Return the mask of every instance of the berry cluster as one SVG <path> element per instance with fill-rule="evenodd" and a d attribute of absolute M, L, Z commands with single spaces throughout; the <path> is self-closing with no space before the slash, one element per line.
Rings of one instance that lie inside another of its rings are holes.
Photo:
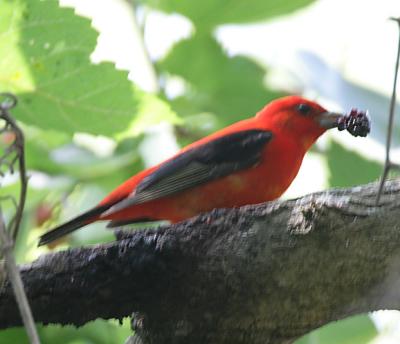
<path fill-rule="evenodd" d="M 348 115 L 343 116 L 338 119 L 338 127 L 337 125 L 339 131 L 346 130 L 352 135 L 356 137 L 359 136 L 363 137 L 367 136 L 370 131 L 371 126 L 369 117 L 365 111 L 360 111 L 357 109 L 353 108 Z"/>

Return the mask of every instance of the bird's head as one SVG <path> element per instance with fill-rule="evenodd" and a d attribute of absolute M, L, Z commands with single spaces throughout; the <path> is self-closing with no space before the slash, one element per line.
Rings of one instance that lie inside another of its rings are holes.
<path fill-rule="evenodd" d="M 307 150 L 316 140 L 320 136 L 328 129 L 333 128 L 338 126 L 338 120 L 344 115 L 328 111 L 317 103 L 298 96 L 288 96 L 273 101 L 263 108 L 256 116 L 260 119 L 276 130 L 295 137 L 304 145 Z"/>

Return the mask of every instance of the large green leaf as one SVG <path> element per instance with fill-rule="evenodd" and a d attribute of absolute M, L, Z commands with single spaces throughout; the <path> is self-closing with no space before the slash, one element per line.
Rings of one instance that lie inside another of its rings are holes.
<path fill-rule="evenodd" d="M 160 70 L 184 78 L 189 84 L 188 91 L 184 96 L 177 99 L 172 103 L 179 114 L 183 116 L 197 112 L 209 112 L 217 115 L 222 126 L 253 115 L 264 106 L 267 102 L 281 94 L 270 91 L 265 88 L 263 81 L 266 72 L 263 68 L 247 57 L 239 56 L 231 58 L 227 56 L 220 45 L 210 34 L 197 34 L 191 38 L 179 42 L 165 59 L 159 63 Z"/>
<path fill-rule="evenodd" d="M 346 148 L 334 141 L 332 141 L 326 153 L 329 171 L 329 187 L 347 187 L 371 182 L 377 179 L 382 172 L 382 165 L 375 161 L 366 159 L 357 153 Z"/>
<path fill-rule="evenodd" d="M 177 12 L 191 19 L 198 28 L 203 28 L 210 29 L 220 24 L 235 23 L 243 23 L 261 20 L 289 13 L 313 2 L 313 0 L 288 0 L 284 1 L 270 0 L 205 0 L 201 1 L 179 0 L 142 0 L 142 2 L 163 11 L 171 13 Z"/>
<path fill-rule="evenodd" d="M 127 338 L 132 334 L 129 324 L 129 322 L 126 318 L 121 326 L 117 321 L 107 321 L 100 319 L 88 323 L 81 327 L 52 325 L 44 326 L 39 325 L 38 330 L 40 338 L 42 344 L 117 344 L 124 343 Z M 28 344 L 29 342 L 24 328 L 20 327 L 0 331 L 0 343 L 9 344 Z"/>
<path fill-rule="evenodd" d="M 296 341 L 295 344 L 366 344 L 373 340 L 378 334 L 376 328 L 370 318 L 366 315 L 359 315 L 336 322 L 331 323 L 316 330 Z"/>
<path fill-rule="evenodd" d="M 0 333 L 0 343 L 12 343 L 25 344 L 29 344 L 29 341 L 26 332 L 24 328 L 10 328 L 12 329 L 1 330 Z"/>
<path fill-rule="evenodd" d="M 97 320 L 90 322 L 79 328 L 72 326 L 62 326 L 56 325 L 44 326 L 40 326 L 39 329 L 40 336 L 43 344 L 87 344 L 91 343 L 96 344 L 117 344 L 124 343 L 127 338 L 132 334 L 132 330 L 130 328 L 128 319 L 125 319 L 122 325 L 118 324 L 118 322 L 113 320 L 107 321 L 98 318 Z"/>
<path fill-rule="evenodd" d="M 71 8 L 60 8 L 55 0 L 30 1 L 16 0 L 12 1 L 4 0 L 0 2 L 0 90 L 13 92 L 17 94 L 20 100 L 19 105 L 13 112 L 19 120 L 47 129 L 53 129 L 70 133 L 79 131 L 96 134 L 111 135 L 126 130 L 134 118 L 136 111 L 141 108 L 148 108 L 144 103 L 156 101 L 156 97 L 146 97 L 143 92 L 139 92 L 127 78 L 127 72 L 117 71 L 111 63 L 91 64 L 89 57 L 94 49 L 98 34 L 90 25 L 90 20 L 75 15 Z M 167 106 L 162 109 L 168 118 L 170 111 Z"/>

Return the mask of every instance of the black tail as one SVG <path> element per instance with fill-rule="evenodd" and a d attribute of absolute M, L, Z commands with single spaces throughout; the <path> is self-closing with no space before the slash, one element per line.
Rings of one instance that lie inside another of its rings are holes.
<path fill-rule="evenodd" d="M 112 205 L 105 205 L 96 207 L 80 215 L 65 223 L 58 226 L 41 236 L 39 240 L 38 247 L 49 243 L 82 227 L 88 224 L 91 218 L 95 217 L 99 215 L 112 206 Z"/>

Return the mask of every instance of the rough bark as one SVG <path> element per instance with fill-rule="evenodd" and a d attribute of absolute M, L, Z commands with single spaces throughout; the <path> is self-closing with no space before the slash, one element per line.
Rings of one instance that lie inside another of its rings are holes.
<path fill-rule="evenodd" d="M 69 250 L 46 255 L 31 264 L 20 267 L 35 319 L 45 324 L 50 323 L 81 325 L 95 318 L 122 318 L 135 312 L 134 325 L 144 343 L 288 343 L 315 328 L 334 320 L 355 314 L 381 309 L 400 309 L 400 225 L 399 221 L 400 195 L 400 180 L 388 182 L 380 206 L 375 206 L 376 184 L 309 195 L 296 200 L 274 202 L 237 209 L 217 210 L 180 224 L 149 230 L 118 233 L 118 240 L 109 244 Z M 0 328 L 19 326 L 21 322 L 9 283 L 5 282 L 0 292 Z"/>

